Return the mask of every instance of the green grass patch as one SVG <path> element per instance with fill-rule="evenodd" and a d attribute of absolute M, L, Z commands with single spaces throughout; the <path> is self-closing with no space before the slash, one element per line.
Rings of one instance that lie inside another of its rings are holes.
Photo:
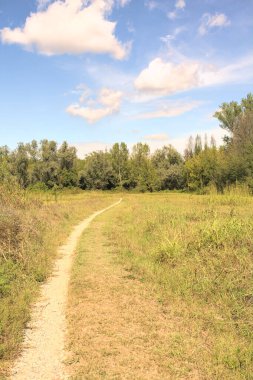
<path fill-rule="evenodd" d="M 196 347 L 196 363 L 202 367 L 206 379 L 252 379 L 253 367 L 253 271 L 252 258 L 253 236 L 253 199 L 248 196 L 202 196 L 182 194 L 153 194 L 149 195 L 133 195 L 126 198 L 120 214 L 115 216 L 116 220 L 107 229 L 118 258 L 134 275 L 156 287 L 159 299 L 184 320 L 185 325 L 182 329 L 194 331 L 198 336 L 203 336 L 205 349 Z M 187 346 L 186 340 L 181 344 Z"/>

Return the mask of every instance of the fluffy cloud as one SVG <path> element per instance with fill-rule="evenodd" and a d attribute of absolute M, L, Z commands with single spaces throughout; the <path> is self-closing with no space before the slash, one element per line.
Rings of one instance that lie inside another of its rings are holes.
<path fill-rule="evenodd" d="M 221 128 L 215 128 L 207 130 L 192 130 L 188 131 L 188 133 L 177 138 L 171 137 L 164 133 L 153 134 L 145 136 L 142 140 L 144 142 L 148 142 L 152 153 L 157 149 L 170 144 L 174 146 L 180 153 L 183 153 L 189 139 L 189 135 L 196 136 L 197 134 L 201 136 L 204 142 L 205 134 L 208 138 L 209 141 L 212 135 L 215 139 L 218 146 L 222 144 L 223 140 L 224 132 Z M 113 144 L 107 144 L 102 142 L 96 141 L 98 142 L 83 142 L 72 144 L 72 146 L 76 147 L 78 157 L 82 158 L 86 155 L 94 151 L 104 150 L 103 151 L 107 150 L 111 148 Z M 131 150 L 134 144 L 132 143 L 127 145 Z"/>
<path fill-rule="evenodd" d="M 175 8 L 181 9 L 185 8 L 186 5 L 185 0 L 177 0 L 175 6 Z"/>
<path fill-rule="evenodd" d="M 181 63 L 175 64 L 177 63 L 167 62 L 159 58 L 154 59 L 139 75 L 134 82 L 136 89 L 140 92 L 149 95 L 164 96 L 200 87 L 215 85 L 225 83 L 234 83 L 243 81 L 253 77 L 253 56 L 250 55 L 232 64 L 223 67 L 219 67 L 215 65 L 206 63 L 199 61 L 192 61 L 184 59 Z"/>
<path fill-rule="evenodd" d="M 152 11 L 153 10 L 159 6 L 160 5 L 156 2 L 158 1 L 151 0 L 147 0 L 145 3 L 145 5 L 148 9 Z"/>
<path fill-rule="evenodd" d="M 176 11 L 171 11 L 173 12 L 169 12 L 167 15 L 170 20 L 173 20 L 177 18 L 177 15 Z"/>
<path fill-rule="evenodd" d="M 104 105 L 110 108 L 114 111 L 115 111 L 119 110 L 122 96 L 123 95 L 122 92 L 118 91 L 116 91 L 106 88 L 105 88 L 100 91 L 99 102 Z"/>
<path fill-rule="evenodd" d="M 183 153 L 187 145 L 188 140 L 190 135 L 195 137 L 197 134 L 201 136 L 203 142 L 206 135 L 209 142 L 212 136 L 214 138 L 218 147 L 223 144 L 224 129 L 223 131 L 221 128 L 214 128 L 206 130 L 190 130 L 185 134 L 178 137 L 173 137 L 167 136 L 167 139 L 165 138 L 166 134 L 149 135 L 144 137 L 143 142 L 147 142 L 150 147 L 152 153 L 157 149 L 170 144 L 174 147 L 181 153 Z M 161 136 L 161 139 L 159 139 L 159 136 Z M 154 138 L 157 136 L 158 138 Z"/>
<path fill-rule="evenodd" d="M 70 145 L 74 147 L 77 149 L 77 156 L 82 159 L 87 155 L 95 151 L 105 151 L 110 149 L 111 148 L 113 144 L 107 144 L 103 142 L 99 141 L 94 141 L 96 142 L 86 142 L 74 143 Z"/>
<path fill-rule="evenodd" d="M 143 119 L 164 118 L 175 117 L 187 112 L 188 112 L 197 107 L 201 104 L 199 103 L 201 102 L 193 101 L 188 103 L 174 104 L 172 103 L 163 105 L 157 110 L 145 113 L 142 113 L 135 116 L 135 119 Z"/>
<path fill-rule="evenodd" d="M 173 20 L 177 18 L 178 16 L 178 12 L 179 12 L 185 8 L 186 7 L 186 3 L 185 0 L 176 0 L 175 5 L 175 6 L 174 10 L 168 13 L 167 15 L 169 19 Z"/>
<path fill-rule="evenodd" d="M 159 133 L 161 134 L 153 134 L 145 136 L 145 140 L 150 141 L 167 141 L 169 139 L 168 135 L 164 133 Z"/>
<path fill-rule="evenodd" d="M 25 25 L 21 28 L 5 28 L 0 31 L 0 36 L 3 43 L 10 44 L 18 44 L 28 49 L 34 49 L 42 54 L 49 55 L 69 53 L 70 54 L 79 54 L 88 52 L 95 53 L 107 53 L 118 59 L 123 59 L 127 53 L 127 48 L 118 41 L 114 34 L 116 23 L 106 19 L 108 12 L 110 12 L 114 3 L 113 0 L 93 0 L 88 6 L 86 0 L 65 0 L 63 1 L 55 1 L 48 5 L 47 9 L 32 13 L 26 20 Z M 47 2 L 47 0 L 40 0 L 39 4 L 42 8 Z M 122 6 L 127 2 L 122 0 Z"/>
<path fill-rule="evenodd" d="M 223 27 L 228 26 L 230 25 L 230 21 L 225 14 L 218 14 L 212 15 L 208 13 L 207 13 L 202 16 L 201 23 L 198 30 L 200 35 L 205 35 L 208 31 L 208 29 L 216 27 Z"/>
<path fill-rule="evenodd" d="M 212 85 L 228 83 L 246 83 L 253 78 L 253 55 L 248 55 L 230 64 L 223 67 L 213 67 L 213 70 L 206 70 L 203 74 L 203 85 Z"/>
<path fill-rule="evenodd" d="M 86 100 L 86 106 L 82 106 L 80 103 L 85 101 L 85 97 L 81 95 L 79 104 L 73 104 L 69 106 L 66 110 L 69 114 L 73 116 L 77 116 L 85 119 L 90 123 L 96 122 L 105 117 L 113 114 L 119 112 L 120 108 L 121 100 L 123 94 L 119 91 L 115 91 L 107 88 L 103 88 L 100 92 L 99 96 L 96 102 L 92 101 Z"/>
<path fill-rule="evenodd" d="M 199 82 L 199 78 L 200 64 L 197 62 L 185 62 L 178 64 L 163 61 L 161 58 L 157 58 L 150 62 L 149 66 L 141 72 L 135 81 L 135 87 L 139 90 L 147 92 L 154 92 L 160 95 L 165 95 L 174 93 L 179 91 L 183 91 L 197 86 Z"/>
<path fill-rule="evenodd" d="M 180 137 L 176 138 L 172 138 L 169 142 L 171 144 L 181 153 L 183 153 L 188 141 L 190 135 L 195 137 L 197 134 L 201 136 L 203 142 L 205 139 L 205 135 L 207 138 L 209 142 L 212 136 L 215 140 L 218 147 L 219 146 L 223 144 L 224 130 L 218 127 L 219 128 L 214 128 L 207 130 L 192 130 L 190 131 L 186 134 Z"/>

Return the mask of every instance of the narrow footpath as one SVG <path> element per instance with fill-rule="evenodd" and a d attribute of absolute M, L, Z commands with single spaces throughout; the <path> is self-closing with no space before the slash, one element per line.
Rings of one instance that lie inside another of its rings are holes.
<path fill-rule="evenodd" d="M 65 373 L 64 362 L 66 355 L 64 348 L 65 343 L 66 323 L 66 306 L 70 274 L 74 254 L 77 243 L 84 230 L 88 227 L 91 221 L 99 215 L 120 203 L 121 200 L 100 211 L 96 212 L 76 226 L 64 245 L 59 248 L 59 258 L 57 259 L 52 277 L 41 287 L 41 297 L 34 307 L 30 324 L 25 332 L 25 338 L 22 353 L 15 364 L 12 371 L 11 379 L 16 380 L 62 380 L 67 378 Z"/>
<path fill-rule="evenodd" d="M 182 318 L 177 319 L 170 311 L 170 307 L 159 302 L 155 290 L 149 285 L 136 278 L 129 267 L 125 266 L 118 260 L 113 244 L 117 245 L 117 241 L 112 242 L 113 237 L 108 237 L 109 224 L 114 222 L 116 214 L 120 212 L 120 208 L 114 208 L 94 221 L 91 228 L 85 231 L 80 241 L 75 259 L 70 285 L 68 308 L 68 347 L 69 355 L 66 364 L 66 370 L 71 380 L 167 380 L 186 379 L 190 380 L 205 379 L 201 375 L 196 362 L 183 352 L 185 347 L 181 330 L 184 330 Z M 188 353 L 193 349 L 187 346 Z"/>

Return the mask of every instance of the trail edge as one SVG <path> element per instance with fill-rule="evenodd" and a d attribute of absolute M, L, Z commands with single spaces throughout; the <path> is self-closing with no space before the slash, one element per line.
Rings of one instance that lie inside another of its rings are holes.
<path fill-rule="evenodd" d="M 64 361 L 66 354 L 64 347 L 65 343 L 66 321 L 66 307 L 70 275 L 74 253 L 79 239 L 84 231 L 95 218 L 99 215 L 121 203 L 122 199 L 99 211 L 95 212 L 90 216 L 74 227 L 65 244 L 58 248 L 59 257 L 55 263 L 53 273 L 46 283 L 41 286 L 41 295 L 32 312 L 31 321 L 28 327 L 25 331 L 23 350 L 20 356 L 14 364 L 10 378 L 14 380 L 63 380 L 69 378 L 64 372 Z"/>

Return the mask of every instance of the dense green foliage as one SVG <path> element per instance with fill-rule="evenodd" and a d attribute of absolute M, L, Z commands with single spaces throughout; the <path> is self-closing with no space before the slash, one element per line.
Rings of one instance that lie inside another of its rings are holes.
<path fill-rule="evenodd" d="M 217 148 L 214 139 L 202 141 L 201 136 L 190 137 L 183 157 L 170 145 L 157 150 L 151 155 L 149 145 L 142 143 L 137 143 L 130 153 L 125 143 L 117 143 L 108 151 L 101 151 L 93 152 L 82 159 L 77 159 L 76 150 L 65 142 L 58 148 L 55 141 L 43 140 L 39 143 L 35 141 L 27 144 L 20 143 L 14 151 L 10 151 L 6 146 L 0 147 L 0 183 L 9 182 L 17 182 L 22 188 L 53 189 L 68 187 L 79 187 L 83 189 L 96 189 L 109 190 L 117 188 L 124 189 L 134 189 L 138 191 L 181 190 L 203 191 L 207 186 L 214 185 L 218 192 L 222 192 L 226 186 L 243 182 L 253 189 L 253 95 L 249 94 L 239 103 L 235 102 L 223 103 L 214 115 L 220 122 L 220 127 L 227 131 L 228 135 L 224 137 L 224 145 Z"/>

